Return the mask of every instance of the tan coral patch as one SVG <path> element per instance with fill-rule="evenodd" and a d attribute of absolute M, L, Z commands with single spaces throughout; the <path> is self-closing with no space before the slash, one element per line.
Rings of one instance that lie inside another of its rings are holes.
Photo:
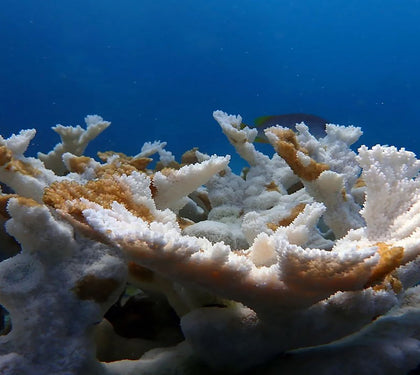
<path fill-rule="evenodd" d="M 69 171 L 81 174 L 82 173 L 86 170 L 91 162 L 92 159 L 88 157 L 84 156 L 77 156 L 69 159 Z"/>
<path fill-rule="evenodd" d="M 149 164 L 152 160 L 152 159 L 144 157 L 132 157 L 120 152 L 108 151 L 104 151 L 106 152 L 97 152 L 98 157 L 103 161 L 107 161 L 110 157 L 118 156 L 117 160 L 121 163 L 124 164 L 130 164 L 140 170 L 144 170 L 148 163 Z"/>
<path fill-rule="evenodd" d="M 185 165 L 194 164 L 199 162 L 197 156 L 196 157 L 196 152 L 198 149 L 199 148 L 195 147 L 194 148 L 185 152 L 181 157 L 181 164 Z"/>
<path fill-rule="evenodd" d="M 109 150 L 109 151 L 100 152 L 99 150 L 97 153 L 97 157 L 98 155 L 99 159 L 105 162 L 111 157 L 115 156 L 116 155 L 120 158 L 124 159 L 125 158 L 129 158 L 126 154 Z"/>
<path fill-rule="evenodd" d="M 138 157 L 136 158 L 132 158 L 129 163 L 131 165 L 140 171 L 145 171 L 147 166 L 153 159 L 149 158 L 142 157 Z"/>
<path fill-rule="evenodd" d="M 341 190 L 341 194 L 344 202 L 348 201 L 347 200 L 347 194 L 345 189 L 344 188 Z"/>
<path fill-rule="evenodd" d="M 402 287 L 400 281 L 390 274 L 400 265 L 403 258 L 404 252 L 404 248 L 400 246 L 393 246 L 389 244 L 383 242 L 379 242 L 374 245 L 378 247 L 378 252 L 380 256 L 380 259 L 377 265 L 373 269 L 370 277 L 364 287 L 374 286 L 374 288 L 379 289 L 383 288 L 384 286 L 380 285 L 384 282 L 389 282 L 392 287 L 398 289 L 394 291 L 396 291 Z"/>
<path fill-rule="evenodd" d="M 20 160 L 13 160 L 6 169 L 9 169 L 20 173 L 24 175 L 35 176 L 39 175 L 41 172 L 28 163 L 25 162 Z"/>
<path fill-rule="evenodd" d="M 97 203 L 103 207 L 109 209 L 114 201 L 124 205 L 128 210 L 136 216 L 148 222 L 154 221 L 154 217 L 148 207 L 134 202 L 129 188 L 112 176 L 108 176 L 97 180 L 88 181 L 85 185 L 81 185 L 73 181 L 69 181 L 55 182 L 49 187 L 45 189 L 43 199 L 44 203 L 68 213 L 78 221 L 85 222 L 82 212 L 86 207 L 78 198 L 84 198 L 91 202 Z"/>
<path fill-rule="evenodd" d="M 11 150 L 4 146 L 0 146 L 0 166 L 4 166 L 5 170 L 10 170 L 24 175 L 35 176 L 39 175 L 41 172 L 28 163 L 18 159 L 14 159 Z"/>
<path fill-rule="evenodd" d="M 5 146 L 0 146 L 0 166 L 3 166 L 7 170 L 15 171 L 24 175 L 36 176 L 42 173 L 37 169 L 30 165 L 30 164 L 20 160 L 14 159 L 13 156 L 12 151 Z"/>
<path fill-rule="evenodd" d="M 306 205 L 305 203 L 300 203 L 292 209 L 290 215 L 282 219 L 276 223 L 268 223 L 266 224 L 268 228 L 274 231 L 277 230 L 278 227 L 283 226 L 287 226 L 291 224 L 296 218 L 304 209 Z"/>
<path fill-rule="evenodd" d="M 284 130 L 275 128 L 270 128 L 270 131 L 277 136 L 278 140 L 274 146 L 278 154 L 285 160 L 296 175 L 305 180 L 310 181 L 316 180 L 322 172 L 329 169 L 328 165 L 323 163 L 319 163 L 312 159 L 310 161 L 307 165 L 304 165 L 297 155 L 299 151 L 307 155 L 307 151 L 299 145 L 295 133 L 289 129 Z"/>
<path fill-rule="evenodd" d="M 117 163 L 113 162 L 115 163 L 107 164 L 103 165 L 96 169 L 95 168 L 95 172 L 98 178 L 101 178 L 105 177 L 106 178 L 110 176 L 120 176 L 124 174 L 127 175 L 127 176 L 138 170 L 135 167 L 129 164 L 125 164 Z"/>
<path fill-rule="evenodd" d="M 177 217 L 177 222 L 181 230 L 183 230 L 194 223 L 193 221 L 186 218 L 181 217 Z"/>
<path fill-rule="evenodd" d="M 34 200 L 33 199 L 17 195 L 18 194 L 8 194 L 4 195 L 0 195 L 0 216 L 6 219 L 7 219 L 11 218 L 7 210 L 7 205 L 10 199 L 13 198 L 17 198 L 20 205 L 30 207 L 40 206 L 40 204 Z"/>
<path fill-rule="evenodd" d="M 391 274 L 387 274 L 389 275 L 386 275 L 382 283 L 374 285 L 372 288 L 376 291 L 385 290 L 387 289 L 387 285 L 389 285 L 395 293 L 399 293 L 403 290 L 403 286 L 400 280 L 396 277 Z"/>
<path fill-rule="evenodd" d="M 19 205 L 30 207 L 34 207 L 41 206 L 41 204 L 34 200 L 33 199 L 21 196 L 19 196 L 17 197 Z"/>
<path fill-rule="evenodd" d="M 0 146 L 0 166 L 2 166 L 8 163 L 12 160 L 12 152 L 5 146 Z"/>
<path fill-rule="evenodd" d="M 113 168 L 121 170 L 126 170 L 127 172 L 124 171 L 120 174 L 124 173 L 128 174 L 132 173 L 132 171 L 136 170 L 141 171 L 145 171 L 147 166 L 153 159 L 145 157 L 132 157 L 128 156 L 123 153 L 111 151 L 107 151 L 105 152 L 98 152 L 97 155 L 102 161 L 106 161 L 110 158 L 114 156 L 119 156 L 113 162 L 108 165 L 113 165 Z M 101 173 L 103 174 L 105 171 L 104 169 Z"/>
<path fill-rule="evenodd" d="M 174 175 L 174 173 L 175 169 L 168 167 L 163 167 L 159 172 L 166 177 L 169 177 Z"/>
<path fill-rule="evenodd" d="M 265 185 L 266 190 L 269 191 L 275 191 L 279 192 L 279 189 L 277 185 L 274 181 L 271 181 L 269 184 Z"/>
<path fill-rule="evenodd" d="M 79 299 L 84 300 L 93 300 L 98 303 L 102 303 L 106 301 L 109 297 L 118 287 L 120 283 L 116 280 L 112 278 L 101 278 L 96 276 L 92 274 L 88 274 L 81 279 L 77 281 L 76 286 L 71 290 L 77 295 Z"/>
<path fill-rule="evenodd" d="M 328 251 L 325 251 L 324 256 L 308 260 L 298 254 L 290 254 L 286 255 L 287 267 L 285 270 L 283 278 L 289 289 L 304 299 L 313 296 L 318 296 L 317 299 L 324 293 L 325 297 L 329 296 L 334 291 L 357 290 L 360 286 L 360 279 L 366 276 L 366 271 L 364 263 L 349 264 L 343 263 L 332 254 L 330 256 Z"/>
<path fill-rule="evenodd" d="M 160 160 L 159 162 L 157 162 L 155 167 L 155 171 L 160 171 L 164 174 L 169 172 L 167 171 L 175 170 L 173 169 L 177 170 L 181 168 L 181 164 L 175 161 L 171 161 L 170 163 L 164 165 Z"/>
<path fill-rule="evenodd" d="M 355 188 L 358 188 L 366 186 L 366 184 L 363 178 L 361 177 L 359 177 L 356 181 L 356 183 L 354 185 Z"/>

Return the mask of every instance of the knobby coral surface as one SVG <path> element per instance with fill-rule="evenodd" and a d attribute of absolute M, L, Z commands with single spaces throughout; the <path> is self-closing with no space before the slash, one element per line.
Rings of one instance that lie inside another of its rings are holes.
<path fill-rule="evenodd" d="M 24 154 L 36 130 L 24 130 L 0 141 L 0 374 L 8 374 L 210 374 L 305 374 L 406 374 L 420 363 L 420 187 L 420 163 L 410 151 L 377 145 L 370 149 L 362 145 L 356 154 L 350 147 L 362 135 L 360 128 L 327 125 L 325 138 L 315 138 L 303 123 L 296 126 L 297 132 L 278 126 L 266 129 L 266 135 L 274 150 L 270 157 L 258 151 L 253 143 L 258 131 L 244 125 L 240 116 L 231 116 L 216 110 L 214 117 L 238 154 L 249 164 L 238 176 L 229 167 L 229 156 L 210 156 L 195 149 L 187 151 L 178 163 L 163 142 L 146 143 L 135 157 L 101 149 L 96 160 L 82 154 L 89 141 L 110 125 L 99 116 L 86 117 L 87 128 L 56 126 L 62 141 L 49 153 L 30 158 Z"/>

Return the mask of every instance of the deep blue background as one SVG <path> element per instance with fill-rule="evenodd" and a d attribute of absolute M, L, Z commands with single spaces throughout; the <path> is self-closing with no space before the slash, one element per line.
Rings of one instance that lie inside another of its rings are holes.
<path fill-rule="evenodd" d="M 48 151 L 59 139 L 49 128 L 57 123 L 68 125 L 83 124 L 84 115 L 97 113 L 114 124 L 88 150 L 112 149 L 130 154 L 137 153 L 144 141 L 158 139 L 168 141 L 168 148 L 178 156 L 187 149 L 198 145 L 203 152 L 223 154 L 233 152 L 212 117 L 212 110 L 219 109 L 242 116 L 249 124 L 257 116 L 293 112 L 315 113 L 334 123 L 360 125 L 365 133 L 361 142 L 370 145 L 377 143 L 404 146 L 420 155 L 418 128 L 420 124 L 419 102 L 420 96 L 420 0 L 299 0 L 293 1 L 265 0 L 101 0 L 2 0 L 0 4 L 0 133 L 5 136 L 24 128 L 38 128 L 38 134 L 31 151 Z"/>

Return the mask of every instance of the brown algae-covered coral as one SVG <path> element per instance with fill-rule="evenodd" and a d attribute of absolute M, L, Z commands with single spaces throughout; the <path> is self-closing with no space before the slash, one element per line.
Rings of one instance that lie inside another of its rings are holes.
<path fill-rule="evenodd" d="M 275 151 L 270 157 L 257 150 L 253 144 L 258 132 L 242 124 L 242 118 L 215 111 L 214 116 L 234 148 L 248 164 L 245 174 L 237 175 L 228 167 L 229 156 L 210 156 L 195 149 L 187 152 L 178 164 L 162 142 L 146 143 L 135 157 L 111 151 L 99 153 L 100 162 L 82 154 L 88 142 L 110 125 L 97 115 L 86 117 L 87 128 L 56 126 L 62 141 L 51 153 L 28 158 L 24 153 L 36 131 L 27 129 L 7 139 L 0 137 L 0 182 L 8 189 L 0 194 L 0 306 L 0 373 L 5 374 L 184 374 L 317 373 L 403 374 L 420 364 L 420 290 L 417 284 L 420 280 L 420 183 L 418 177 L 420 163 L 411 152 L 383 146 L 361 147 L 356 154 L 350 147 L 361 135 L 360 128 L 327 125 L 325 138 L 314 138 L 305 124 L 296 124 L 296 132 L 277 126 L 264 130 Z"/>

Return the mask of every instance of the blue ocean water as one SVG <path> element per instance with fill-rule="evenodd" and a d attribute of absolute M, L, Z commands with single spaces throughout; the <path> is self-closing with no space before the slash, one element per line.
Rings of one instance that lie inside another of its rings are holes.
<path fill-rule="evenodd" d="M 212 111 L 218 109 L 241 115 L 246 123 L 251 123 L 257 116 L 295 112 L 313 113 L 339 124 L 361 126 L 364 132 L 362 143 L 372 145 L 377 143 L 404 146 L 420 155 L 418 128 L 420 124 L 419 102 L 420 96 L 420 0 L 307 0 L 303 1 L 269 0 L 121 0 L 117 2 L 109 0 L 2 0 L 0 7 L 0 133 L 5 136 L 24 128 L 35 128 L 39 131 L 30 150 L 48 152 L 59 139 L 49 128 L 58 123 L 69 125 L 83 124 L 85 114 L 99 114 L 114 124 L 89 147 L 88 152 L 111 149 L 135 155 L 145 141 L 161 139 L 168 142 L 168 148 L 178 156 L 187 149 L 198 145 L 203 152 L 221 154 L 234 153 L 212 117 Z"/>

